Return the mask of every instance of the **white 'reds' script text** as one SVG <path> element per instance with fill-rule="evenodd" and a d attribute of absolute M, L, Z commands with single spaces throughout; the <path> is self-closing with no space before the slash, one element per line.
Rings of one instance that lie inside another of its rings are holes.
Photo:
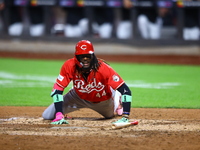
<path fill-rule="evenodd" d="M 74 87 L 78 89 L 79 89 L 80 92 L 85 93 L 89 93 L 95 90 L 96 91 L 98 92 L 103 90 L 105 86 L 106 85 L 104 85 L 100 82 L 96 83 L 96 79 L 94 78 L 93 82 L 91 82 L 86 85 L 85 85 L 84 81 L 80 80 L 75 80 L 74 83 Z"/>

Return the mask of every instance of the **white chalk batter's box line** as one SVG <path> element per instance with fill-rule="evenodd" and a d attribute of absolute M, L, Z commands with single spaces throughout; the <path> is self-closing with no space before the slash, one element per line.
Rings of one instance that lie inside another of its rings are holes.
<path fill-rule="evenodd" d="M 52 85 L 55 81 L 56 77 L 50 76 L 29 75 L 18 75 L 11 73 L 0 71 L 0 87 L 4 88 L 8 88 L 25 87 L 52 87 Z M 144 81 L 140 80 L 135 80 L 133 81 L 126 81 L 127 85 L 130 87 L 139 88 L 158 89 L 166 89 L 173 88 L 177 86 L 180 86 L 181 84 L 176 82 L 172 82 L 154 83 L 148 83 Z M 69 87 L 72 87 L 72 83 L 70 83 Z"/>

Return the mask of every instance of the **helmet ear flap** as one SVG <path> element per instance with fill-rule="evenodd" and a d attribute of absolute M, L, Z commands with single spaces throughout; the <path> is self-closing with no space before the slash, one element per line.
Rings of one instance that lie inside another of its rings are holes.
<path fill-rule="evenodd" d="M 76 55 L 74 56 L 75 62 L 75 64 L 79 66 L 81 69 L 83 66 L 83 65 L 78 59 Z"/>

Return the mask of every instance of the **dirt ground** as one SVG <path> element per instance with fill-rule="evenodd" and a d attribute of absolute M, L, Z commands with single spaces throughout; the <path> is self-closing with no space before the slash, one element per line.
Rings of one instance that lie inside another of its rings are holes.
<path fill-rule="evenodd" d="M 87 149 L 96 150 L 101 150 L 105 149 L 114 150 L 127 150 L 131 149 L 140 150 L 185 150 L 200 150 L 200 109 L 154 109 L 132 108 L 130 117 L 131 121 L 135 120 L 139 121 L 139 124 L 134 126 L 130 126 L 126 128 L 115 130 L 111 128 L 111 122 L 119 118 L 117 117 L 113 119 L 104 120 L 100 115 L 93 111 L 88 109 L 83 109 L 79 111 L 69 114 L 74 120 L 68 120 L 69 125 L 49 125 L 50 121 L 44 120 L 41 118 L 41 114 L 45 108 L 43 107 L 0 107 L 0 142 L 1 150 L 14 150 L 18 149 L 23 150 L 55 150 L 74 149 L 89 150 Z"/>
<path fill-rule="evenodd" d="M 69 114 L 73 119 L 68 120 L 69 124 L 67 125 L 49 125 L 50 121 L 41 119 L 41 115 L 45 108 L 43 107 L 0 107 L 0 150 L 62 150 L 66 149 L 81 150 L 130 150 L 189 150 L 200 150 L 200 109 L 158 109 L 136 108 L 132 108 L 130 118 L 131 121 L 138 120 L 139 124 L 134 126 L 130 126 L 126 128 L 115 130 L 111 127 L 112 122 L 118 119 L 118 117 L 111 119 L 105 120 L 100 115 L 93 111 L 88 109 L 84 109 Z M 153 55 L 149 56 L 139 55 L 127 55 L 126 57 L 118 56 L 114 56 L 110 57 L 101 55 L 100 57 L 108 61 L 118 61 L 144 63 L 182 64 L 200 65 L 200 56 L 174 56 L 166 55 L 161 56 Z M 59 54 L 41 54 L 20 52 L 22 53 L 14 52 L 6 52 L 0 51 L 0 57 L 10 57 L 32 59 L 32 58 L 49 59 L 65 59 L 72 56 L 71 54 L 67 55 Z"/>

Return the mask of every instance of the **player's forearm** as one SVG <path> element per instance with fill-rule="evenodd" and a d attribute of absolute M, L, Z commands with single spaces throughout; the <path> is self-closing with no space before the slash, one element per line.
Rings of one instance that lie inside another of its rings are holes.
<path fill-rule="evenodd" d="M 122 99 L 123 111 L 123 115 L 127 117 L 129 116 L 130 112 L 131 105 L 132 99 L 132 97 L 131 92 L 128 86 L 124 83 L 122 86 L 117 89 L 122 95 Z"/>
<path fill-rule="evenodd" d="M 63 101 L 58 102 L 54 103 L 55 109 L 56 109 L 56 113 L 59 112 L 63 113 L 62 107 L 63 105 Z"/>
<path fill-rule="evenodd" d="M 54 105 L 57 113 L 58 112 L 62 112 L 63 113 L 62 107 L 63 103 L 63 97 L 62 92 L 64 91 L 60 91 L 56 90 L 55 92 L 56 93 L 51 96 L 53 99 Z"/>
<path fill-rule="evenodd" d="M 55 83 L 53 89 L 51 93 L 51 97 L 53 98 L 54 106 L 55 106 L 56 112 L 59 112 L 63 113 L 62 107 L 63 103 L 63 91 L 64 89 L 60 87 Z"/>
<path fill-rule="evenodd" d="M 123 114 L 122 115 L 126 117 L 128 117 L 130 113 L 131 104 L 132 98 L 132 96 L 128 95 L 122 95 L 122 100 L 123 110 Z"/>

